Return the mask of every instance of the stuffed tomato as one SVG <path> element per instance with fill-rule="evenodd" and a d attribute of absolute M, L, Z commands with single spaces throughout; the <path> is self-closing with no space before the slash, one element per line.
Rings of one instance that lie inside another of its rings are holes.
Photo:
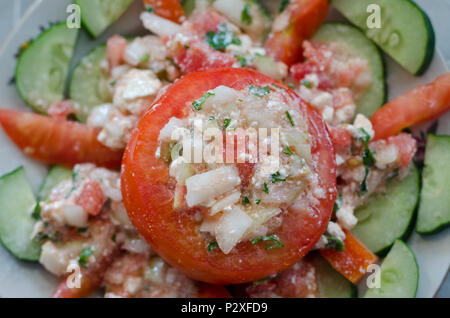
<path fill-rule="evenodd" d="M 121 175 L 123 198 L 131 221 L 154 250 L 171 264 L 193 278 L 210 283 L 221 284 L 251 282 L 279 272 L 298 262 L 314 245 L 325 230 L 331 215 L 336 195 L 336 169 L 334 149 L 326 126 L 318 114 L 285 85 L 257 72 L 243 69 L 218 69 L 193 73 L 182 78 L 169 88 L 142 117 L 128 144 L 123 161 Z M 242 138 L 240 131 L 256 131 L 258 142 L 252 145 L 247 134 Z M 204 146 L 203 157 L 195 158 L 200 146 Z M 207 153 L 208 145 L 214 155 L 208 158 Z M 246 139 L 247 143 L 242 146 L 239 141 Z M 198 134 L 204 135 L 199 142 Z M 264 136 L 265 129 L 270 132 Z"/>

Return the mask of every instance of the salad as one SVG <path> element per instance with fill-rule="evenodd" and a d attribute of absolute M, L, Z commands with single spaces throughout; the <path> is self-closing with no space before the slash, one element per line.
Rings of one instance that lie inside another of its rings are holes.
<path fill-rule="evenodd" d="M 450 109 L 450 72 L 389 101 L 383 51 L 409 72 L 420 77 L 430 64 L 435 48 L 433 27 L 425 13 L 411 0 L 280 0 L 273 11 L 257 0 L 143 0 L 144 8 L 139 18 L 148 32 L 142 36 L 115 35 L 86 55 L 71 72 L 70 65 L 80 29 L 69 28 L 65 22 L 52 25 L 33 41 L 24 44 L 18 57 L 15 80 L 18 93 L 34 112 L 0 109 L 0 126 L 25 155 L 50 165 L 49 173 L 37 195 L 32 191 L 22 166 L 0 178 L 0 241 L 18 259 L 39 262 L 46 270 L 62 279 L 52 297 L 86 297 L 99 290 L 107 297 L 270 297 L 355 297 L 357 283 L 369 287 L 363 297 L 415 297 L 418 284 L 418 269 L 414 254 L 405 243 L 412 229 L 426 235 L 445 228 L 450 222 L 449 199 L 445 192 L 450 158 L 450 137 L 434 135 L 435 124 L 424 133 L 413 126 L 432 122 Z M 110 8 L 100 1 L 76 0 L 81 9 L 82 24 L 92 37 L 98 36 L 130 7 L 132 0 L 119 0 Z M 378 5 L 389 16 L 380 30 L 367 26 L 367 6 Z M 331 5 L 342 13 L 349 22 L 325 22 Z M 380 272 L 378 284 L 368 280 L 368 274 Z M 65 95 L 66 78 L 70 84 Z"/>

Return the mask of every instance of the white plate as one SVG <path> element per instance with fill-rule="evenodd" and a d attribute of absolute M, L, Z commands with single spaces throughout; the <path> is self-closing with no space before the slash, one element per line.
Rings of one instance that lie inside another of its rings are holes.
<path fill-rule="evenodd" d="M 71 0 L 37 0 L 26 13 L 18 25 L 11 33 L 0 50 L 0 107 L 29 110 L 18 95 L 14 86 L 8 84 L 13 75 L 16 62 L 14 56 L 21 44 L 27 40 L 38 35 L 40 26 L 46 26 L 50 22 L 66 20 L 66 8 Z M 18 261 L 0 246 L 0 297 L 49 297 L 59 280 L 48 273 L 38 264 L 31 264 Z M 424 237 L 420 236 L 414 233 L 408 243 L 415 253 L 419 262 L 420 274 L 418 297 L 433 297 L 445 276 L 450 264 L 450 228 L 440 234 Z M 420 78 L 411 76 L 390 59 L 387 59 L 388 72 L 389 94 L 390 99 L 421 84 L 429 82 L 447 71 L 447 67 L 441 55 L 437 53 L 428 71 Z M 29 178 L 35 190 L 37 190 L 47 172 L 47 167 L 41 163 L 25 157 L 10 141 L 4 134 L 0 131 L 0 175 L 21 165 L 25 166 Z M 134 35 L 144 33 L 137 15 L 143 8 L 139 0 L 133 4 L 131 9 L 105 34 L 99 39 L 95 41 L 91 40 L 85 32 L 81 32 L 73 64 L 79 61 L 81 57 L 98 44 L 104 42 L 108 36 L 117 33 Z M 440 119 L 439 133 L 450 134 L 450 113 Z M 337 16 L 334 12 L 331 16 L 334 20 Z"/>

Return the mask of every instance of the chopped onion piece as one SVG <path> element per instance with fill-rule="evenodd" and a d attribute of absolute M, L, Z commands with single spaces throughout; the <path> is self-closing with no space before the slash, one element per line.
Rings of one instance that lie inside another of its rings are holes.
<path fill-rule="evenodd" d="M 233 248 L 242 238 L 252 223 L 252 219 L 242 210 L 238 206 L 234 206 L 230 211 L 225 213 L 218 222 L 216 228 L 215 227 L 216 240 L 220 249 L 221 249 L 224 254 L 228 254 Z"/>
<path fill-rule="evenodd" d="M 210 211 L 210 215 L 213 215 L 227 208 L 232 206 L 237 202 L 239 201 L 241 195 L 241 191 L 235 191 L 229 195 L 224 198 L 220 200 L 211 207 Z"/>
<path fill-rule="evenodd" d="M 186 195 L 186 201 L 189 207 L 192 207 L 211 200 L 231 190 L 242 182 L 241 181 L 237 169 L 233 166 L 227 166 L 219 168 L 207 172 L 189 177 L 186 181 L 187 194 Z"/>
<path fill-rule="evenodd" d="M 141 19 L 143 23 L 144 27 L 153 33 L 161 37 L 174 35 L 181 32 L 181 26 L 171 21 L 161 17 L 155 14 L 147 12 L 143 12 L 141 15 Z"/>

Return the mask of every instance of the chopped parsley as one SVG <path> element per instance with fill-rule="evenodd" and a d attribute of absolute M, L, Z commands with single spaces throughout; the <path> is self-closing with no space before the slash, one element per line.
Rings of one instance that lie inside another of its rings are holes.
<path fill-rule="evenodd" d="M 253 286 L 255 286 L 259 285 L 268 281 L 276 278 L 277 276 L 278 278 L 278 274 L 276 274 L 274 275 L 268 276 L 253 282 Z"/>
<path fill-rule="evenodd" d="M 214 93 L 208 92 L 207 92 L 200 98 L 196 100 L 192 103 L 192 108 L 198 111 L 200 111 L 201 110 L 203 105 L 208 97 L 216 95 Z"/>
<path fill-rule="evenodd" d="M 78 228 L 77 231 L 79 233 L 85 233 L 88 229 L 88 227 L 81 227 L 83 228 Z"/>
<path fill-rule="evenodd" d="M 218 26 L 218 32 L 210 31 L 205 36 L 206 43 L 210 46 L 215 50 L 224 51 L 226 47 L 232 44 L 237 45 L 241 45 L 241 40 L 227 27 L 226 23 L 223 23 Z"/>
<path fill-rule="evenodd" d="M 327 236 L 327 239 L 328 241 L 325 247 L 327 249 L 334 249 L 339 252 L 342 252 L 345 248 L 345 244 L 338 238 L 334 236 Z"/>
<path fill-rule="evenodd" d="M 368 191 L 367 184 L 367 180 L 370 170 L 368 167 L 365 167 L 365 175 L 363 180 L 360 186 L 359 193 L 360 196 L 367 192 Z"/>
<path fill-rule="evenodd" d="M 118 81 L 112 81 L 108 84 L 111 86 L 115 86 L 117 82 Z"/>
<path fill-rule="evenodd" d="M 150 56 L 148 53 L 144 55 L 144 57 L 139 61 L 142 63 L 147 63 L 149 61 L 150 57 Z"/>
<path fill-rule="evenodd" d="M 263 191 L 268 194 L 269 193 L 269 189 L 268 188 L 267 183 L 264 183 L 264 186 Z"/>
<path fill-rule="evenodd" d="M 293 84 L 288 82 L 284 82 L 289 88 L 294 89 L 297 87 Z"/>
<path fill-rule="evenodd" d="M 152 7 L 148 5 L 146 5 L 145 8 L 146 11 L 150 13 L 156 12 L 154 11 L 156 10 Z"/>
<path fill-rule="evenodd" d="M 33 219 L 38 220 L 41 218 L 41 211 L 40 202 L 37 202 L 34 209 L 33 210 L 32 214 L 31 215 Z"/>
<path fill-rule="evenodd" d="M 301 80 L 301 85 L 305 86 L 306 87 L 311 89 L 312 87 L 313 89 L 313 83 L 310 81 L 306 80 L 302 79 L 304 80 Z"/>
<path fill-rule="evenodd" d="M 244 7 L 241 13 L 241 22 L 246 25 L 251 25 L 252 23 L 252 16 L 250 12 L 251 3 L 247 3 Z"/>
<path fill-rule="evenodd" d="M 261 202 L 261 200 L 260 199 L 256 199 L 255 202 L 258 206 Z"/>
<path fill-rule="evenodd" d="M 291 0 L 282 0 L 281 4 L 280 5 L 279 13 L 282 13 L 286 8 L 289 5 L 290 1 Z"/>
<path fill-rule="evenodd" d="M 241 67 L 246 67 L 247 65 L 247 60 L 244 56 L 240 55 L 236 55 L 234 56 L 239 62 Z"/>
<path fill-rule="evenodd" d="M 87 261 L 89 257 L 93 254 L 93 249 L 90 247 L 86 247 L 88 248 L 85 248 L 81 251 L 78 259 L 78 263 L 83 267 L 86 268 L 87 266 Z"/>
<path fill-rule="evenodd" d="M 257 87 L 253 85 L 249 86 L 249 88 L 250 94 L 256 95 L 254 96 L 262 97 L 270 93 L 270 88 L 267 86 L 261 87 Z"/>
<path fill-rule="evenodd" d="M 268 236 L 264 236 L 255 238 L 251 240 L 251 244 L 254 245 L 255 245 L 260 242 L 266 242 L 265 247 L 266 250 L 270 250 L 276 248 L 281 248 L 285 246 L 283 245 L 277 237 L 276 235 L 272 235 Z"/>
<path fill-rule="evenodd" d="M 286 178 L 281 178 L 280 172 L 279 171 L 271 175 L 271 182 L 273 183 L 282 182 L 286 181 Z"/>
<path fill-rule="evenodd" d="M 368 191 L 367 184 L 367 179 L 370 172 L 370 168 L 374 166 L 376 162 L 375 158 L 371 150 L 370 149 L 368 144 L 371 138 L 367 131 L 363 128 L 360 128 L 361 134 L 362 132 L 363 137 L 358 138 L 358 139 L 363 145 L 362 157 L 365 168 L 365 175 L 363 180 L 360 186 L 359 193 L 360 196 L 367 192 Z"/>
<path fill-rule="evenodd" d="M 289 112 L 290 111 L 286 111 L 286 115 L 292 127 L 295 127 L 295 123 Z"/>
<path fill-rule="evenodd" d="M 375 159 L 373 154 L 371 150 L 367 147 L 365 147 L 362 152 L 362 156 L 364 165 L 367 167 L 373 167 L 375 164 Z"/>
<path fill-rule="evenodd" d="M 340 192 L 338 196 L 338 198 L 336 198 L 333 208 L 333 212 L 332 212 L 333 214 L 337 212 L 342 205 L 342 199 L 343 201 L 342 196 L 343 196 L 341 192 Z"/>
<path fill-rule="evenodd" d="M 115 243 L 116 243 L 116 234 L 114 234 L 111 236 L 111 240 Z"/>
<path fill-rule="evenodd" d="M 293 152 L 289 146 L 286 146 L 286 150 L 282 152 L 285 154 L 289 156 L 293 155 Z"/>
<path fill-rule="evenodd" d="M 208 244 L 207 249 L 209 253 L 213 253 L 216 248 L 218 247 L 218 243 L 216 241 L 212 241 Z"/>
<path fill-rule="evenodd" d="M 246 205 L 250 204 L 250 200 L 249 200 L 248 196 L 244 196 L 242 200 L 242 204 L 245 205 Z"/>
<path fill-rule="evenodd" d="M 223 122 L 223 127 L 225 131 L 229 126 L 231 122 L 231 119 L 229 118 L 225 118 Z"/>

